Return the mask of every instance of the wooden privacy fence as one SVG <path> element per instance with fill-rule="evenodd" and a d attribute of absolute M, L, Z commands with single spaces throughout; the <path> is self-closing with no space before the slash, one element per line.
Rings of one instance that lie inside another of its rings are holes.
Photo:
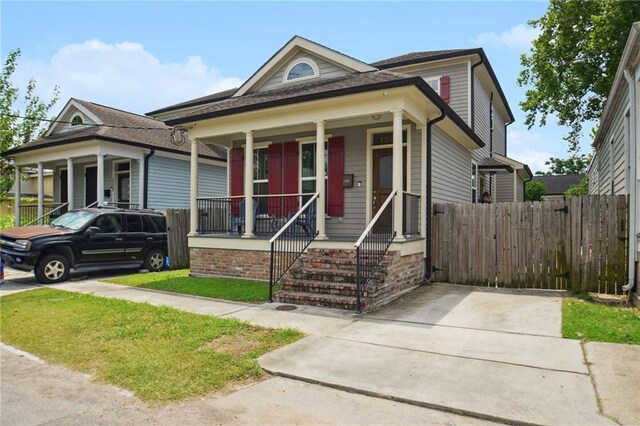
<path fill-rule="evenodd" d="M 435 204 L 433 220 L 433 245 L 435 280 L 442 282 L 512 288 L 567 290 L 620 294 L 627 277 L 627 256 L 628 200 L 626 196 L 600 195 L 575 197 L 565 200 L 534 202 L 479 204 Z"/>
<path fill-rule="evenodd" d="M 168 254 L 171 269 L 178 269 L 189 268 L 189 258 L 188 241 L 187 237 L 190 227 L 190 209 L 168 209 L 165 214 L 167 222 Z"/>

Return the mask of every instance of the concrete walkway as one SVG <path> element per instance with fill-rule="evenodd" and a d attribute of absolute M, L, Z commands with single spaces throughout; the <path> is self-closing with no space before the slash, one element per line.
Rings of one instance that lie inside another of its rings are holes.
<path fill-rule="evenodd" d="M 309 383 L 318 383 L 339 390 L 502 422 L 546 424 L 613 424 L 612 417 L 626 424 L 637 423 L 634 412 L 621 402 L 617 377 L 620 371 L 610 369 L 611 359 L 622 356 L 620 350 L 585 347 L 587 355 L 599 353 L 599 361 L 588 371 L 580 341 L 561 339 L 561 296 L 555 292 L 545 295 L 525 295 L 508 292 L 484 291 L 456 285 L 438 285 L 421 288 L 383 310 L 365 316 L 322 308 L 302 307 L 286 312 L 276 310 L 278 304 L 254 305 L 228 302 L 102 283 L 90 279 L 49 286 L 54 288 L 159 305 L 166 305 L 192 312 L 246 320 L 258 325 L 273 327 L 295 327 L 311 336 L 260 358 L 261 366 L 271 373 Z M 638 396 L 640 385 L 629 378 L 627 393 Z M 604 414 L 599 411 L 597 396 L 601 398 Z M 347 417 L 337 423 L 351 423 Z M 637 354 L 624 354 L 637 360 Z M 34 287 L 25 282 L 22 287 Z M 595 379 L 597 394 L 591 379 Z"/>

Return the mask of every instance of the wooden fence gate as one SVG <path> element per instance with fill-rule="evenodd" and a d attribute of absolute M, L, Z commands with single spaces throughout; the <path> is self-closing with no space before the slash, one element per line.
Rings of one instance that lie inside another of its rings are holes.
<path fill-rule="evenodd" d="M 585 291 L 614 294 L 620 294 L 627 277 L 628 200 L 626 196 L 600 195 L 575 197 L 565 200 L 534 202 L 479 204 L 434 204 L 432 251 L 434 255 L 435 280 L 443 282 L 501 287 Z"/>
<path fill-rule="evenodd" d="M 168 209 L 165 214 L 167 222 L 167 233 L 170 269 L 178 269 L 189 268 L 189 259 L 188 240 L 187 236 L 190 229 L 190 209 Z"/>

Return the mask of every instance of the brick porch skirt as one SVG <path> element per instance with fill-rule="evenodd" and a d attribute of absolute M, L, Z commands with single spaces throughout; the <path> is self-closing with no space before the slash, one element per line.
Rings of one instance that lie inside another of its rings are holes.
<path fill-rule="evenodd" d="M 267 251 L 239 250 L 207 248 L 190 248 L 190 270 L 191 274 L 248 279 L 265 281 L 269 281 L 269 271 L 270 253 Z"/>

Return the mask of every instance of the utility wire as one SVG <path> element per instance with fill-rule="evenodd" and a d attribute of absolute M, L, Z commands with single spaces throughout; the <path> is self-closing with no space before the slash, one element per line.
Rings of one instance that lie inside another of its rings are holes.
<path fill-rule="evenodd" d="M 103 127 L 123 129 L 150 130 L 154 130 L 171 131 L 175 129 L 171 127 L 165 128 L 154 127 L 134 126 L 125 126 L 105 124 L 87 123 L 83 123 L 81 124 L 75 124 L 78 126 Z M 0 114 L 0 117 L 18 118 L 21 119 L 35 120 L 53 123 L 68 124 L 74 125 L 71 121 L 66 121 L 62 120 L 41 118 L 33 117 L 23 116 L 12 114 Z"/>

